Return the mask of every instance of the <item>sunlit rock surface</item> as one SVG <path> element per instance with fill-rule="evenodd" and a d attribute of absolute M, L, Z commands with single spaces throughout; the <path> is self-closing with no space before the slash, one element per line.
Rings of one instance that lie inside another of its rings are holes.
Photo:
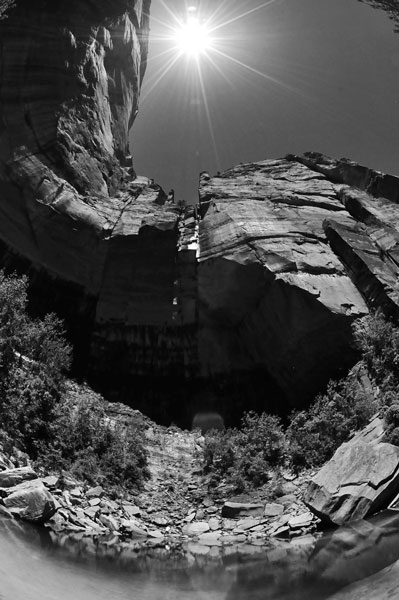
<path fill-rule="evenodd" d="M 294 398 L 313 393 L 339 368 L 353 360 L 350 345 L 350 327 L 353 320 L 367 313 L 367 306 L 343 265 L 330 246 L 323 226 L 326 221 L 334 218 L 347 227 L 355 226 L 355 222 L 343 205 L 339 197 L 340 187 L 323 175 L 296 161 L 282 159 L 242 165 L 213 178 L 203 174 L 200 188 L 201 208 L 204 216 L 200 224 L 200 246 L 198 270 L 199 305 L 199 352 L 201 365 L 205 373 L 218 373 L 243 370 L 263 366 L 288 397 Z"/>
<path fill-rule="evenodd" d="M 2 494 L 6 496 L 3 499 L 4 505 L 13 515 L 30 522 L 35 523 L 44 523 L 54 514 L 56 510 L 54 498 L 46 488 L 40 479 L 36 479 L 20 483 L 10 488 L 3 489 Z"/>
<path fill-rule="evenodd" d="M 366 428 L 359 432 L 349 441 L 341 445 L 332 457 L 311 480 L 304 494 L 304 501 L 311 510 L 324 521 L 340 525 L 350 521 L 356 521 L 387 507 L 395 499 L 399 492 L 399 449 L 394 445 L 382 442 L 384 431 L 383 422 L 378 418 L 374 418 Z"/>

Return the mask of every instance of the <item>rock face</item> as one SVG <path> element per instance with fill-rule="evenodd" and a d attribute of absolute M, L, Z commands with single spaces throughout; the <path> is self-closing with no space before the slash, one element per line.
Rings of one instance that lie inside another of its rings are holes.
<path fill-rule="evenodd" d="M 386 508 L 399 492 L 399 448 L 391 444 L 380 442 L 383 431 L 383 423 L 376 417 L 368 427 L 338 449 L 330 461 L 326 463 L 311 481 L 304 495 L 304 502 L 317 516 L 326 521 L 341 525 L 349 521 L 360 519 L 381 509 Z"/>
<path fill-rule="evenodd" d="M 284 159 L 239 166 L 211 179 L 206 174 L 202 177 L 200 193 L 203 218 L 200 224 L 200 244 L 198 274 L 200 312 L 199 355 L 202 368 L 209 373 L 236 372 L 262 365 L 285 394 L 294 400 L 305 393 L 313 394 L 345 360 L 353 360 L 350 349 L 350 327 L 353 320 L 367 313 L 366 304 L 329 244 L 323 225 L 326 220 L 335 218 L 347 226 L 355 225 L 339 198 L 339 187 L 321 174 L 297 161 Z"/>
<path fill-rule="evenodd" d="M 198 268 L 199 342 L 199 362 L 204 375 L 241 374 L 260 367 L 293 404 L 310 397 L 331 377 L 353 361 L 354 354 L 351 345 L 351 322 L 368 312 L 369 307 L 380 307 L 397 321 L 399 317 L 397 288 L 398 268 L 398 228 L 399 178 L 374 171 L 345 159 L 334 160 L 315 153 L 309 153 L 301 157 L 291 155 L 283 159 L 240 165 L 211 179 L 205 172 L 201 178 Z"/>
<path fill-rule="evenodd" d="M 138 109 L 139 92 L 146 65 L 150 0 L 82 1 L 19 0 L 7 19 L 0 22 L 0 57 L 1 71 L 0 106 L 0 267 L 30 273 L 32 311 L 39 313 L 55 310 L 64 318 L 77 353 L 76 364 L 98 374 L 105 380 L 120 381 L 127 374 L 153 376 L 178 371 L 183 377 L 184 367 L 183 333 L 176 331 L 175 282 L 177 278 L 176 260 L 179 213 L 177 207 L 167 204 L 165 192 L 146 178 L 136 178 L 128 148 L 128 133 Z"/>
<path fill-rule="evenodd" d="M 56 511 L 54 499 L 40 479 L 36 479 L 26 481 L 2 490 L 2 495 L 6 494 L 3 501 L 6 508 L 12 515 L 27 521 L 34 523 L 43 523 L 50 519 Z"/>

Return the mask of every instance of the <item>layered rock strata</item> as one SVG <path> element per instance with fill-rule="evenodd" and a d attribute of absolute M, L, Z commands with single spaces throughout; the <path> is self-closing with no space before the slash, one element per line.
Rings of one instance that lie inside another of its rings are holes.
<path fill-rule="evenodd" d="M 307 393 L 311 396 L 340 367 L 352 360 L 350 345 L 350 327 L 353 320 L 367 313 L 366 304 L 329 244 L 322 224 L 329 218 L 336 218 L 348 225 L 353 223 L 338 195 L 339 188 L 323 175 L 298 162 L 282 159 L 238 166 L 214 178 L 202 175 L 200 194 L 203 218 L 200 224 L 200 246 L 198 272 L 200 313 L 199 354 L 202 367 L 206 373 L 244 371 L 256 367 L 264 368 L 286 395 L 294 400 Z"/>
<path fill-rule="evenodd" d="M 313 513 L 326 522 L 342 525 L 347 522 L 363 518 L 387 507 L 399 492 L 399 449 L 394 445 L 383 442 L 384 427 L 382 421 L 376 417 L 366 428 L 358 433 L 349 441 L 341 445 L 332 457 L 312 479 L 304 495 L 304 501 Z"/>
<path fill-rule="evenodd" d="M 263 368 L 288 400 L 295 404 L 319 391 L 327 380 L 353 361 L 354 354 L 351 342 L 351 323 L 372 308 L 382 308 L 386 314 L 398 321 L 398 226 L 399 178 L 374 171 L 345 159 L 333 160 L 316 153 L 309 153 L 302 156 L 289 155 L 284 159 L 242 164 L 212 178 L 204 172 L 200 186 L 200 232 L 198 261 L 199 361 L 204 374 L 233 374 Z"/>

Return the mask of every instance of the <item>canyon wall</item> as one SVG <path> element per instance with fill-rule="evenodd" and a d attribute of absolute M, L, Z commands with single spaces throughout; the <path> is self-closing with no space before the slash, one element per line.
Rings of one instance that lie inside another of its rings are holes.
<path fill-rule="evenodd" d="M 176 371 L 184 377 L 184 332 L 176 328 L 175 291 L 177 275 L 175 260 L 179 234 L 179 210 L 168 202 L 161 188 L 145 177 L 136 178 L 128 146 L 128 134 L 138 110 L 139 94 L 147 60 L 150 0 L 57 0 L 18 0 L 15 8 L 9 10 L 8 18 L 0 23 L 0 55 L 1 73 L 0 106 L 0 262 L 4 268 L 29 273 L 31 288 L 31 307 L 35 314 L 55 310 L 64 317 L 76 351 L 75 369 L 96 374 L 112 386 L 126 373 L 143 376 L 163 375 Z"/>
<path fill-rule="evenodd" d="M 54 310 L 63 317 L 75 350 L 75 374 L 85 376 L 111 399 L 123 400 L 168 424 L 173 419 L 186 426 L 198 410 L 220 410 L 228 424 L 236 422 L 242 411 L 253 408 L 284 412 L 308 402 L 334 376 L 342 374 L 356 359 L 351 332 L 352 322 L 378 306 L 398 321 L 399 178 L 382 174 L 343 159 L 336 161 L 314 153 L 240 165 L 214 177 L 201 174 L 199 207 L 178 208 L 152 180 L 136 176 L 127 144 L 128 133 L 138 109 L 140 87 L 146 67 L 150 0 L 90 0 L 80 1 L 20 0 L 0 26 L 0 266 L 30 275 L 30 308 L 35 315 Z"/>
<path fill-rule="evenodd" d="M 346 160 L 333 160 L 313 152 L 301 157 L 292 155 L 282 159 L 240 165 L 212 178 L 206 172 L 201 177 L 198 272 L 199 332 L 199 361 L 204 375 L 238 374 L 263 369 L 275 386 L 265 390 L 265 401 L 272 405 L 278 389 L 292 406 L 298 406 L 322 388 L 330 377 L 337 376 L 355 360 L 356 354 L 351 342 L 351 323 L 368 312 L 369 308 L 382 308 L 387 315 L 399 320 L 398 301 L 399 178 L 379 173 Z"/>

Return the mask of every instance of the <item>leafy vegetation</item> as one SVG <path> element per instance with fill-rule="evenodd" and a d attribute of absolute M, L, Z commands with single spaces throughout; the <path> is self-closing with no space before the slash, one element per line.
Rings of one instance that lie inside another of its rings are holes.
<path fill-rule="evenodd" d="M 378 389 L 378 404 L 386 425 L 385 441 L 399 446 L 399 328 L 380 314 L 364 318 L 355 325 L 355 335 L 362 352 L 364 362 Z"/>
<path fill-rule="evenodd" d="M 67 470 L 77 477 L 95 483 L 114 486 L 137 487 L 149 476 L 146 453 L 144 447 L 144 435 L 143 424 L 137 419 L 126 425 L 108 417 L 103 399 L 87 388 L 80 388 L 77 395 L 66 393 L 57 408 L 52 428 L 52 441 L 41 455 L 41 463 L 49 469 L 56 470 Z"/>
<path fill-rule="evenodd" d="M 240 429 L 230 429 L 223 431 L 213 431 L 206 436 L 204 456 L 204 472 L 210 474 L 211 485 L 217 485 L 224 477 L 240 492 L 254 487 L 258 487 L 268 482 L 271 477 L 271 468 L 277 468 L 285 462 L 286 446 L 282 425 L 278 417 L 263 413 L 259 415 L 253 412 L 244 413 Z"/>
<path fill-rule="evenodd" d="M 394 391 L 399 383 L 399 328 L 390 321 L 384 318 L 381 313 L 371 315 L 367 316 L 355 323 L 353 328 L 355 340 L 362 354 L 362 360 L 370 375 L 379 386 L 383 385 L 384 391 Z"/>
<path fill-rule="evenodd" d="M 331 381 L 328 386 L 325 394 L 319 395 L 308 410 L 296 412 L 291 415 L 287 432 L 290 460 L 293 467 L 297 470 L 303 467 L 312 467 L 321 465 L 331 457 L 340 444 L 348 440 L 352 432 L 360 429 L 365 426 L 377 409 L 376 403 L 367 393 L 353 372 L 347 377 L 339 382 Z"/>
<path fill-rule="evenodd" d="M 79 388 L 79 394 L 71 394 L 65 383 L 65 374 L 71 364 L 71 348 L 65 339 L 62 323 L 56 316 L 51 314 L 42 319 L 30 319 L 27 310 L 27 278 L 14 275 L 6 275 L 0 270 L 0 426 L 3 444 L 16 445 L 40 465 L 57 470 L 66 469 L 92 483 L 99 482 L 112 485 L 138 486 L 148 474 L 146 463 L 142 423 L 129 423 L 129 427 L 106 417 L 105 402 L 86 388 Z"/>
<path fill-rule="evenodd" d="M 353 371 L 345 378 L 338 382 L 330 382 L 325 394 L 317 397 L 316 401 L 308 410 L 294 413 L 287 431 L 291 461 L 295 468 L 318 466 L 330 458 L 339 445 L 348 439 L 353 432 L 363 427 L 378 410 L 386 423 L 386 441 L 399 445 L 399 397 L 398 393 L 399 375 L 399 328 L 380 313 L 375 313 L 355 322 L 353 327 L 354 339 L 361 353 L 362 358 L 357 370 Z M 366 389 L 359 375 L 363 372 L 370 378 L 374 391 Z"/>
<path fill-rule="evenodd" d="M 55 409 L 61 398 L 63 374 L 69 367 L 71 359 L 71 349 L 65 340 L 61 321 L 54 315 L 48 315 L 42 320 L 31 319 L 27 312 L 27 278 L 13 275 L 7 276 L 0 271 L 0 412 L 1 426 L 20 448 L 28 453 L 33 459 L 37 459 L 41 446 L 51 438 L 51 424 L 55 417 Z"/>

